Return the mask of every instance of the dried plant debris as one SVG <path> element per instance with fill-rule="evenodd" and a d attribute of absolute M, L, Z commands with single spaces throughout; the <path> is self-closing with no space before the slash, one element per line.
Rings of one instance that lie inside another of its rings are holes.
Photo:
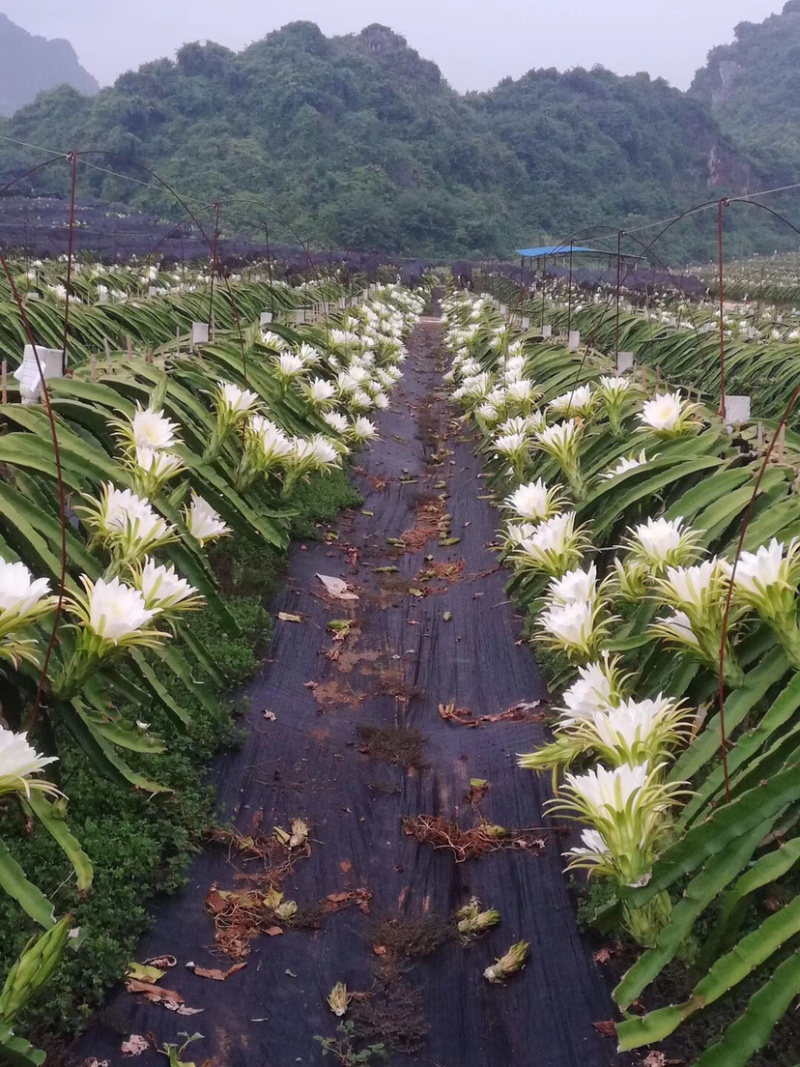
<path fill-rule="evenodd" d="M 459 934 L 465 942 L 477 939 L 500 922 L 500 912 L 494 909 L 483 909 L 481 902 L 477 897 L 472 897 L 468 904 L 457 911 L 454 916 Z"/>
<path fill-rule="evenodd" d="M 426 559 L 426 567 L 421 570 L 416 579 L 419 584 L 435 580 L 445 580 L 452 583 L 461 580 L 464 574 L 466 562 L 463 558 L 456 561 L 435 561 Z"/>
<path fill-rule="evenodd" d="M 404 818 L 402 824 L 405 833 L 423 843 L 432 845 L 433 849 L 447 849 L 452 852 L 457 863 L 506 849 L 529 851 L 536 855 L 540 854 L 546 846 L 546 832 L 540 828 L 511 829 L 485 822 L 476 827 L 464 830 L 442 816 L 420 815 Z"/>
<path fill-rule="evenodd" d="M 406 959 L 423 958 L 432 954 L 445 943 L 453 939 L 455 931 L 450 919 L 435 915 L 393 918 L 376 924 L 372 931 L 373 950 L 378 957 L 390 955 L 395 958 Z"/>
<path fill-rule="evenodd" d="M 443 720 L 472 728 L 480 727 L 484 723 L 513 722 L 542 722 L 546 716 L 546 711 L 541 709 L 544 701 L 522 702 L 514 705 L 502 712 L 491 715 L 474 716 L 470 710 L 465 708 L 457 708 L 454 700 L 446 704 L 439 703 L 439 714 Z"/>
<path fill-rule="evenodd" d="M 353 995 L 350 1007 L 350 1015 L 358 1031 L 366 1042 L 380 1042 L 398 1054 L 415 1055 L 423 1046 L 428 1030 L 422 994 L 394 976 L 390 977 L 379 976 L 368 993 Z"/>
<path fill-rule="evenodd" d="M 212 916 L 216 928 L 215 943 L 222 953 L 234 959 L 243 959 L 249 954 L 252 940 L 260 934 L 273 937 L 280 936 L 285 929 L 318 929 L 323 916 L 352 905 L 357 907 L 365 914 L 369 914 L 370 891 L 364 888 L 331 894 L 310 907 L 299 905 L 295 901 L 285 900 L 282 893 L 274 887 L 233 891 L 212 886 L 207 895 L 205 903 L 206 912 Z"/>
<path fill-rule="evenodd" d="M 512 945 L 505 954 L 484 970 L 484 976 L 491 984 L 500 984 L 505 982 L 515 974 L 522 970 L 529 954 L 530 946 L 528 942 L 522 941 Z"/>
<path fill-rule="evenodd" d="M 357 733 L 360 744 L 359 752 L 371 759 L 386 762 L 407 768 L 414 767 L 419 769 L 424 766 L 424 750 L 426 738 L 417 728 L 402 726 L 375 726 L 360 724 L 357 728 Z"/>

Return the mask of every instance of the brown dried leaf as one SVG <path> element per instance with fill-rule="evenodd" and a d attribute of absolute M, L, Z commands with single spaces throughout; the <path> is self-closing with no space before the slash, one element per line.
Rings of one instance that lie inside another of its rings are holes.
<path fill-rule="evenodd" d="M 133 978 L 128 978 L 125 982 L 125 988 L 130 993 L 141 993 L 149 1000 L 155 1003 L 162 1003 L 168 1001 L 172 1001 L 179 1004 L 183 1003 L 183 998 L 179 993 L 156 985 Z"/>
<path fill-rule="evenodd" d="M 324 912 L 329 913 L 338 911 L 352 903 L 356 905 L 364 914 L 370 914 L 369 903 L 372 897 L 372 892 L 365 888 L 360 888 L 354 890 L 336 893 L 328 895 L 322 903 Z"/>
<path fill-rule="evenodd" d="M 144 965 L 153 967 L 164 970 L 174 968 L 177 964 L 177 958 L 172 955 L 162 955 L 150 958 L 144 961 Z"/>
<path fill-rule="evenodd" d="M 274 937 L 282 935 L 284 931 L 281 927 L 277 926 L 273 926 L 265 929 L 265 934 L 271 937 Z"/>
<path fill-rule="evenodd" d="M 611 955 L 611 954 L 608 948 L 602 948 L 593 954 L 593 959 L 598 963 L 603 963 L 607 962 Z"/>
<path fill-rule="evenodd" d="M 607 1020 L 605 1021 L 597 1021 L 592 1024 L 596 1031 L 604 1038 L 615 1038 L 617 1033 L 617 1028 L 615 1020 Z"/>
<path fill-rule="evenodd" d="M 241 970 L 247 966 L 246 962 L 240 962 L 233 965 L 225 971 L 215 968 L 204 968 L 196 965 L 193 970 L 197 976 L 217 981 L 225 981 L 233 974 Z"/>

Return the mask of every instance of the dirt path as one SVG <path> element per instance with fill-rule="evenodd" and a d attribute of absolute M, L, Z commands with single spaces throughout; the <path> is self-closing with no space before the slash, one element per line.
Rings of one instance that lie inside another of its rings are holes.
<path fill-rule="evenodd" d="M 520 721 L 500 721 L 473 728 L 441 719 L 440 703 L 488 716 L 543 697 L 544 687 L 528 647 L 519 646 L 520 624 L 504 594 L 505 579 L 486 543 L 493 539 L 498 517 L 482 495 L 481 465 L 470 442 L 457 440 L 441 379 L 440 327 L 424 320 L 410 341 L 406 376 L 379 421 L 382 437 L 362 456 L 363 511 L 342 517 L 338 540 L 293 551 L 289 581 L 273 609 L 302 615 L 302 623 L 278 622 L 269 660 L 250 687 L 252 733 L 243 748 L 220 762 L 216 771 L 221 807 L 262 852 L 271 829 L 301 815 L 311 826 L 311 855 L 297 858 L 281 886 L 286 899 L 297 900 L 309 929 L 288 929 L 280 936 L 262 933 L 250 942 L 246 968 L 219 984 L 185 969 L 186 962 L 224 969 L 235 961 L 215 953 L 215 927 L 203 904 L 211 884 L 240 893 L 264 885 L 265 862 L 280 863 L 287 852 L 261 860 L 237 848 L 210 847 L 193 864 L 187 892 L 164 904 L 138 958 L 173 953 L 180 964 L 161 981 L 205 1013 L 187 1019 L 121 992 L 75 1051 L 78 1063 L 88 1055 L 120 1064 L 120 1034 L 153 1032 L 162 1041 L 175 1041 L 180 1030 L 207 1035 L 185 1057 L 220 1067 L 285 1067 L 326 1063 L 314 1035 L 333 1036 L 337 1022 L 324 1000 L 337 980 L 374 996 L 353 1009 L 377 1016 L 379 1027 L 409 1038 L 427 1030 L 419 1053 L 393 1057 L 392 1064 L 416 1063 L 442 1067 L 591 1067 L 616 1063 L 613 1041 L 599 1039 L 591 1023 L 613 1015 L 606 987 L 578 934 L 562 871 L 558 834 L 537 831 L 515 836 L 524 846 L 457 863 L 453 854 L 404 834 L 401 817 L 427 815 L 456 819 L 463 830 L 485 819 L 515 829 L 542 827 L 543 792 L 534 776 L 516 770 L 514 754 L 541 744 L 544 734 L 530 708 Z M 474 895 L 501 912 L 501 925 L 468 948 L 452 939 L 424 959 L 401 960 L 387 945 L 397 937 L 401 948 L 429 947 L 443 935 L 443 920 Z M 483 969 L 520 938 L 531 942 L 530 963 L 505 987 L 488 985 Z M 327 600 L 316 573 L 344 577 L 360 595 L 353 604 Z M 349 618 L 355 624 L 343 642 L 334 642 L 328 621 Z M 489 782 L 484 798 L 468 800 L 471 777 Z M 382 745 L 411 765 L 405 768 L 376 758 Z M 134 1062 L 140 1067 L 163 1065 L 163 1057 L 148 1052 Z M 411 727 L 408 731 L 369 736 L 363 727 Z M 447 527 L 458 543 L 440 547 L 437 523 Z M 400 923 L 375 932 L 375 923 L 394 919 Z M 212 907 L 226 908 L 225 898 L 211 897 Z M 387 542 L 404 538 L 406 550 Z"/>

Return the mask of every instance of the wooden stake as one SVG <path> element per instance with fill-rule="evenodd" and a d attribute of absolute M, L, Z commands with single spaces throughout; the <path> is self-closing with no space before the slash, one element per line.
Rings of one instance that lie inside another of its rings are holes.
<path fill-rule="evenodd" d="M 7 360 L 3 359 L 0 365 L 0 380 L 2 391 L 2 403 L 7 404 Z"/>
<path fill-rule="evenodd" d="M 783 426 L 780 431 L 777 443 L 778 460 L 781 464 L 784 460 L 785 440 L 785 426 Z"/>
<path fill-rule="evenodd" d="M 757 425 L 757 445 L 761 446 L 763 442 L 763 424 L 760 420 Z"/>
<path fill-rule="evenodd" d="M 94 381 L 96 377 L 96 358 L 94 354 L 90 354 L 90 380 Z"/>
<path fill-rule="evenodd" d="M 112 360 L 109 343 L 107 338 L 104 338 L 104 348 L 106 357 L 108 373 L 112 373 Z"/>
<path fill-rule="evenodd" d="M 131 336 L 127 334 L 127 351 L 128 359 L 131 360 L 133 359 L 133 345 Z"/>

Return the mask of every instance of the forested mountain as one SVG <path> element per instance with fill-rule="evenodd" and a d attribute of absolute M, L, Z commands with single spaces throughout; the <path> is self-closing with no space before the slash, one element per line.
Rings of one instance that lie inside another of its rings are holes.
<path fill-rule="evenodd" d="M 80 64 L 73 48 L 66 40 L 51 40 L 30 34 L 0 13 L 0 114 L 8 116 L 35 99 L 38 93 L 66 84 L 86 94 L 93 94 L 99 89 L 98 83 Z"/>
<path fill-rule="evenodd" d="M 297 237 L 319 246 L 352 247 L 408 252 L 501 255 L 532 239 L 567 240 L 573 231 L 590 223 L 631 226 L 723 193 L 740 193 L 759 184 L 764 176 L 721 130 L 702 102 L 644 74 L 621 78 L 605 70 L 533 71 L 516 81 L 507 78 L 491 92 L 460 95 L 448 86 L 436 65 L 422 58 L 391 30 L 374 24 L 357 35 L 326 38 L 314 24 L 296 21 L 237 54 L 214 43 L 185 45 L 173 60 L 150 62 L 90 98 L 65 87 L 43 95 L 4 124 L 3 133 L 20 140 L 53 148 L 103 148 L 117 155 L 104 166 L 143 177 L 127 160 L 143 161 L 182 191 L 211 202 L 223 200 L 223 226 L 254 231 L 265 224 L 284 241 Z M 96 170 L 82 170 L 81 192 L 165 213 L 165 195 Z M 0 152 L 0 174 L 10 175 L 42 158 L 4 142 Z M 682 229 L 671 249 L 688 254 L 706 250 L 706 233 L 694 223 Z M 36 176 L 35 190 L 65 192 L 64 167 Z M 248 203 L 226 201 L 242 193 L 253 197 Z"/>
<path fill-rule="evenodd" d="M 693 96 L 707 106 L 725 132 L 758 160 L 760 165 L 781 183 L 797 181 L 800 167 L 800 0 L 788 0 L 782 11 L 759 24 L 744 22 L 736 26 L 734 43 L 711 50 L 706 66 L 697 73 L 690 91 Z"/>

